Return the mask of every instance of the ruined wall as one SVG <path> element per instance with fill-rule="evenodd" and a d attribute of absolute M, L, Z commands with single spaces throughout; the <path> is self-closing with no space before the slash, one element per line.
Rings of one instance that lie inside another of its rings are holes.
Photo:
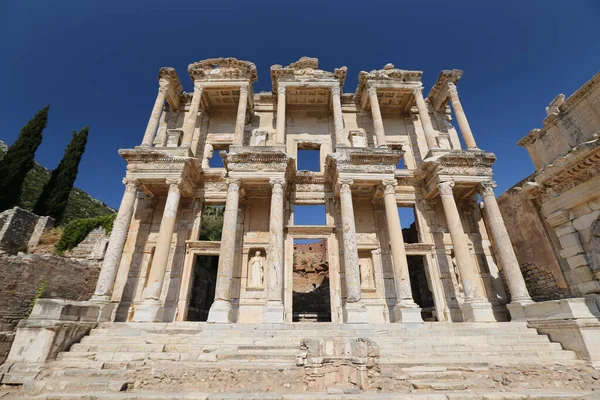
<path fill-rule="evenodd" d="M 0 213 L 0 249 L 10 254 L 16 254 L 23 246 L 27 245 L 32 234 L 36 226 L 38 220 L 38 216 L 19 207 L 15 207 Z"/>
<path fill-rule="evenodd" d="M 45 289 L 41 297 L 46 298 L 57 298 L 75 300 L 89 300 L 94 291 L 100 268 L 99 263 L 88 261 L 81 261 L 63 257 L 31 254 L 18 256 L 0 255 L 0 324 L 16 325 L 19 319 L 23 318 L 32 300 L 41 286 L 46 281 Z"/>
<path fill-rule="evenodd" d="M 499 206 L 529 292 L 533 299 L 537 301 L 554 300 L 570 296 L 563 274 L 552 243 L 533 203 L 517 190 L 509 190 L 498 198 Z"/>

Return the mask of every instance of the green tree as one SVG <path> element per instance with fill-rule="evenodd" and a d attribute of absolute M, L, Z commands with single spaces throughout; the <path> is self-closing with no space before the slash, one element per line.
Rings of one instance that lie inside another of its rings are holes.
<path fill-rule="evenodd" d="M 42 133 L 47 124 L 49 105 L 42 109 L 22 128 L 18 138 L 0 162 L 0 211 L 8 209 L 16 206 L 21 195 L 24 180 L 28 172 L 34 165 L 34 159 L 35 153 L 42 141 Z"/>
<path fill-rule="evenodd" d="M 79 133 L 73 132 L 72 140 L 66 148 L 65 153 L 62 159 L 55 170 L 53 170 L 50 179 L 44 187 L 34 207 L 33 212 L 38 215 L 50 216 L 57 221 L 61 220 L 67 205 L 69 194 L 72 189 L 78 173 L 78 167 L 86 147 L 89 132 L 89 128 L 85 127 Z"/>
<path fill-rule="evenodd" d="M 225 208 L 218 206 L 206 206 L 203 213 L 202 217 L 202 221 L 200 235 L 200 240 L 217 241 L 221 240 L 222 231 L 223 227 L 224 215 Z"/>

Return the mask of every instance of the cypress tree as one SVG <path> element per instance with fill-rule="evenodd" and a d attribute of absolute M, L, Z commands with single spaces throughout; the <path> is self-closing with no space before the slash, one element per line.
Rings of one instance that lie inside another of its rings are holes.
<path fill-rule="evenodd" d="M 66 208 L 70 192 L 76 179 L 78 171 L 78 167 L 87 143 L 89 128 L 85 127 L 79 133 L 73 132 L 72 140 L 66 148 L 65 153 L 62 159 L 55 170 L 53 170 L 50 179 L 43 189 L 41 194 L 36 203 L 33 212 L 38 215 L 45 215 L 50 216 L 60 222 Z"/>
<path fill-rule="evenodd" d="M 37 112 L 35 116 L 21 129 L 18 139 L 8 150 L 4 157 L 0 162 L 0 211 L 8 209 L 17 205 L 21 195 L 23 183 L 28 172 L 34 165 L 34 159 L 35 153 L 42 141 L 42 133 L 47 124 L 49 106 L 47 106 Z"/>

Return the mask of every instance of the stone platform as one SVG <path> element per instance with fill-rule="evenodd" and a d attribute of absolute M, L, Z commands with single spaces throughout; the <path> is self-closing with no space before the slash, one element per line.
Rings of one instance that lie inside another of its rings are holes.
<path fill-rule="evenodd" d="M 520 322 L 492 323 L 357 324 L 307 323 L 256 325 L 182 322 L 178 323 L 102 323 L 68 351 L 60 353 L 56 359 L 43 365 L 13 363 L 0 367 L 1 383 L 24 381 L 22 392 L 7 394 L 2 399 L 255 399 L 458 399 L 518 399 L 579 398 L 600 392 L 599 374 L 569 351 Z"/>

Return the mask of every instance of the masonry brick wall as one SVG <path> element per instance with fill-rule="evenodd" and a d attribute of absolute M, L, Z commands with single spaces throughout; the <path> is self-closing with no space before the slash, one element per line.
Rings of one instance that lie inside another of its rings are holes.
<path fill-rule="evenodd" d="M 18 207 L 15 207 L 0 213 L 0 249 L 10 254 L 14 254 L 23 246 L 27 244 L 37 224 L 38 216 Z"/>

